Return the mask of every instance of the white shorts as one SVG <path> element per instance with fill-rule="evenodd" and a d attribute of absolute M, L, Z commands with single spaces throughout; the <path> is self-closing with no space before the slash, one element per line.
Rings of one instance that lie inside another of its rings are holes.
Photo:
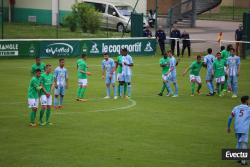
<path fill-rule="evenodd" d="M 218 78 L 215 78 L 215 82 L 218 83 L 226 82 L 225 81 L 225 76 L 222 76 Z"/>
<path fill-rule="evenodd" d="M 88 82 L 88 80 L 86 79 L 78 79 L 78 82 L 79 86 L 87 86 Z"/>
<path fill-rule="evenodd" d="M 190 75 L 190 82 L 194 80 L 195 82 L 199 83 L 203 82 L 201 80 L 201 77 L 200 76 Z"/>
<path fill-rule="evenodd" d="M 40 101 L 41 105 L 52 105 L 52 98 L 51 94 L 48 98 L 46 95 L 43 95 L 40 97 Z"/>
<path fill-rule="evenodd" d="M 28 107 L 31 108 L 38 108 L 39 100 L 38 99 L 34 99 L 28 98 Z"/>
<path fill-rule="evenodd" d="M 167 75 L 162 74 L 162 79 L 165 83 L 167 80 Z"/>
<path fill-rule="evenodd" d="M 122 73 L 118 73 L 117 76 L 117 81 L 124 81 L 123 78 Z"/>

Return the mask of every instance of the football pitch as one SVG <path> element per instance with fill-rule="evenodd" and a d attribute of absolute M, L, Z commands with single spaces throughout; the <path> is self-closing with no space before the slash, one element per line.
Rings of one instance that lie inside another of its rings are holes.
<path fill-rule="evenodd" d="M 206 97 L 207 90 L 205 82 L 205 68 L 202 69 L 202 78 L 203 82 L 202 95 L 190 97 L 191 89 L 188 75 L 182 76 L 182 72 L 195 58 L 185 58 L 181 60 L 177 68 L 179 91 L 179 98 L 166 97 L 166 90 L 161 98 L 157 95 L 162 87 L 161 74 L 161 69 L 159 65 L 160 56 L 134 57 L 134 62 L 132 82 L 132 99 L 102 99 L 105 95 L 105 84 L 101 77 L 101 65 L 102 58 L 88 58 L 87 62 L 92 75 L 88 78 L 89 86 L 86 92 L 86 97 L 90 100 L 84 103 L 75 101 L 77 91 L 76 58 L 65 58 L 65 66 L 69 71 L 69 86 L 64 99 L 64 109 L 58 111 L 52 110 L 51 122 L 55 125 L 33 128 L 29 127 L 29 110 L 27 106 L 27 89 L 31 76 L 30 72 L 34 59 L 0 59 L 0 66 L 0 167 L 77 167 L 81 166 L 88 167 L 157 167 L 170 166 L 177 167 L 190 166 L 194 167 L 233 166 L 240 166 L 235 161 L 221 161 L 221 148 L 235 148 L 235 140 L 234 133 L 227 134 L 226 130 L 228 117 L 233 107 L 240 103 L 240 99 L 232 99 L 228 93 L 223 97 Z M 241 60 L 241 72 L 239 80 L 239 96 L 250 95 L 250 60 Z M 58 64 L 58 58 L 49 58 L 42 61 L 53 65 L 53 70 Z"/>

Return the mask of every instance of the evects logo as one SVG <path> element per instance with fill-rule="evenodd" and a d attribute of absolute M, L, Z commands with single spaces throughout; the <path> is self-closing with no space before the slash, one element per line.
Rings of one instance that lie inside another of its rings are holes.
<path fill-rule="evenodd" d="M 74 50 L 72 46 L 70 44 L 64 43 L 52 43 L 54 44 L 49 44 L 46 48 L 45 50 L 47 54 L 54 55 L 60 55 L 65 56 L 63 55 L 68 55 L 72 54 Z"/>

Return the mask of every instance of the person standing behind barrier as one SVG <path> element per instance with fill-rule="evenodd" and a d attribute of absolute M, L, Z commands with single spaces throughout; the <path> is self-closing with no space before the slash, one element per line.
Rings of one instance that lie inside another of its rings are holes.
<path fill-rule="evenodd" d="M 171 50 L 174 55 L 175 51 L 174 53 L 175 49 L 175 45 L 177 42 L 177 57 L 181 56 L 180 55 L 179 41 L 175 42 L 177 41 L 174 39 L 172 39 L 171 42 Z M 181 38 L 181 35 L 180 30 L 178 30 L 174 25 L 170 35 L 171 38 Z"/>
<path fill-rule="evenodd" d="M 186 47 L 188 50 L 188 57 L 190 57 L 191 53 L 191 43 L 189 39 L 190 39 L 189 34 L 190 33 L 188 33 L 185 31 L 184 31 L 181 36 L 182 40 L 183 38 L 182 44 L 183 42 L 182 51 L 182 58 L 184 54 Z"/>
<path fill-rule="evenodd" d="M 148 25 L 143 32 L 143 36 L 146 37 L 152 37 L 152 32 L 150 30 Z"/>
<path fill-rule="evenodd" d="M 161 54 L 164 55 L 165 53 L 165 45 L 166 35 L 163 29 L 162 30 L 162 26 L 159 26 L 158 30 L 156 32 L 155 36 L 158 41 L 161 51 Z"/>
<path fill-rule="evenodd" d="M 235 32 L 235 40 L 237 41 L 241 41 L 244 39 L 242 38 L 243 32 L 243 27 L 241 23 L 239 26 L 239 27 Z M 239 56 L 242 52 L 242 43 L 238 42 L 236 42 L 236 55 L 238 55 Z M 239 50 L 240 50 L 240 54 L 239 55 Z"/>

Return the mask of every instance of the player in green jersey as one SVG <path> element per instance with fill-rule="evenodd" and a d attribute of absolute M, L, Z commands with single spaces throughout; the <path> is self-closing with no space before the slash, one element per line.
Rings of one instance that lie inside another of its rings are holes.
<path fill-rule="evenodd" d="M 168 92 L 167 96 L 170 96 L 170 86 L 168 80 L 167 82 L 167 77 L 166 73 L 169 71 L 170 65 L 169 58 L 167 54 L 165 53 L 163 57 L 161 58 L 159 62 L 160 66 L 162 69 L 162 77 L 163 83 L 160 93 L 157 95 L 162 96 L 165 89 L 166 88 Z"/>
<path fill-rule="evenodd" d="M 38 106 L 39 92 L 42 88 L 41 84 L 40 86 L 40 81 L 41 71 L 40 69 L 36 69 L 35 72 L 35 77 L 34 75 L 30 81 L 28 89 L 28 105 L 30 109 L 31 107 L 30 118 L 30 125 L 31 127 L 35 127 L 36 125 L 35 121 L 37 109 L 38 109 Z"/>
<path fill-rule="evenodd" d="M 212 76 L 216 77 L 215 78 L 217 88 L 217 92 L 220 97 L 224 95 L 221 92 L 224 86 L 225 80 L 225 71 L 224 69 L 226 65 L 226 62 L 221 58 L 221 54 L 219 51 L 216 55 L 217 60 L 214 61 L 213 65 Z"/>
<path fill-rule="evenodd" d="M 88 84 L 88 80 L 87 79 L 88 75 L 92 75 L 90 74 L 92 73 L 88 72 L 87 62 L 86 64 L 87 56 L 86 54 L 82 54 L 81 57 L 82 58 L 77 61 L 77 70 L 78 82 L 79 86 L 77 92 L 77 99 L 75 100 L 84 102 L 88 100 L 86 99 L 84 99 L 85 92 L 88 85 L 86 84 Z"/>
<path fill-rule="evenodd" d="M 42 74 L 43 72 L 44 74 L 45 68 L 45 64 L 41 62 L 41 61 L 40 57 L 36 57 L 35 60 L 35 64 L 32 65 L 31 72 L 33 76 L 35 75 L 35 71 L 38 69 L 40 69 Z"/>
<path fill-rule="evenodd" d="M 120 90 L 121 82 L 123 81 L 122 70 L 122 64 L 123 58 L 122 51 L 121 49 L 121 53 L 117 58 L 117 59 L 115 63 L 116 63 L 117 75 L 117 80 L 119 83 L 118 82 L 117 92 L 119 93 L 117 93 L 120 97 Z M 124 94 L 126 94 L 127 89 L 127 85 L 125 82 L 124 84 Z"/>
<path fill-rule="evenodd" d="M 49 64 L 47 64 L 45 69 L 45 73 L 42 74 L 40 79 L 41 81 L 41 86 L 43 87 L 43 91 L 41 93 L 40 101 L 42 106 L 40 111 L 40 115 L 39 124 L 42 125 L 51 125 L 51 123 L 49 121 L 50 116 L 51 112 L 52 98 L 51 92 L 54 85 L 54 77 L 52 73 L 51 75 L 51 65 Z M 46 109 L 46 122 L 43 122 L 43 116 Z"/>
<path fill-rule="evenodd" d="M 231 44 L 227 45 L 227 48 L 221 51 L 221 59 L 225 61 L 226 63 L 227 61 L 227 60 L 230 55 L 230 50 L 234 47 L 232 46 L 234 45 Z M 228 81 L 227 83 L 228 77 L 228 76 L 226 72 L 226 67 L 224 68 L 225 72 L 225 80 L 223 90 L 223 92 L 226 92 L 228 88 L 228 83 L 227 85 Z"/>
<path fill-rule="evenodd" d="M 201 57 L 199 54 L 197 57 L 197 60 L 193 62 L 192 63 L 189 67 L 184 70 L 183 75 L 184 77 L 185 75 L 189 70 L 190 72 L 190 80 L 192 89 L 191 89 L 192 91 L 191 96 L 194 96 L 195 87 L 195 83 L 199 84 L 198 85 L 197 92 L 199 96 L 201 94 L 200 90 L 202 86 L 202 80 L 201 82 L 200 72 L 203 65 L 203 62 L 201 61 Z"/>

